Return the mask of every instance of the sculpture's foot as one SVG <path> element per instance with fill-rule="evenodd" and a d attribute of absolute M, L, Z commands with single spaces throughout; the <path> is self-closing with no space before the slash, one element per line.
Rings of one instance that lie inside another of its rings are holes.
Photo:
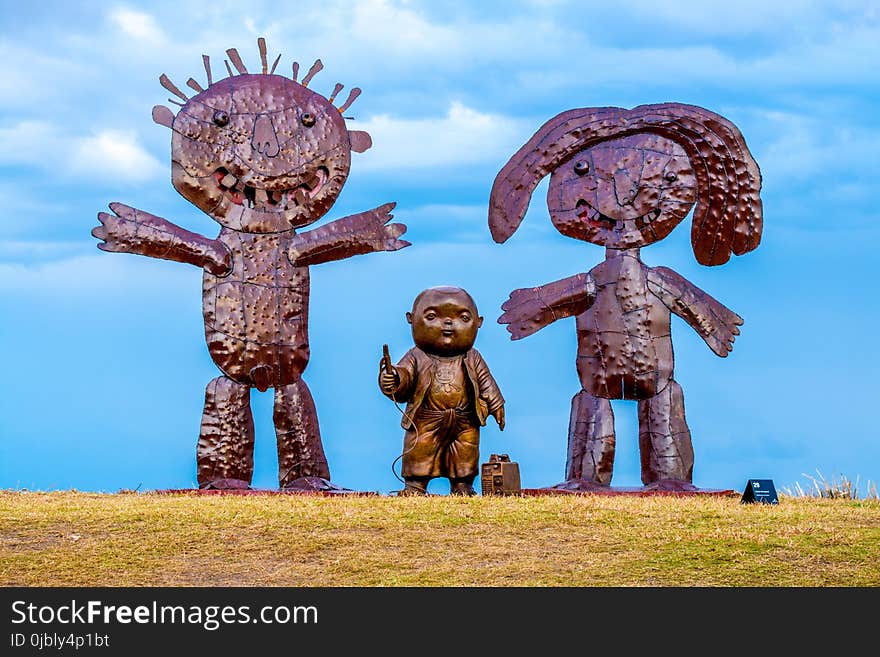
<path fill-rule="evenodd" d="M 648 484 L 644 486 L 644 490 L 649 491 L 661 491 L 684 492 L 694 492 L 700 490 L 691 483 L 692 482 L 672 479 L 662 479 Z"/>
<path fill-rule="evenodd" d="M 455 483 L 451 485 L 450 493 L 451 495 L 466 496 L 475 496 L 476 492 L 471 484 L 467 483 Z"/>
<path fill-rule="evenodd" d="M 240 479 L 230 478 L 224 478 L 222 479 L 216 479 L 200 485 L 200 490 L 247 490 L 251 488 L 249 482 Z"/>
<path fill-rule="evenodd" d="M 316 492 L 335 494 L 354 493 L 356 491 L 342 487 L 332 483 L 328 480 L 317 476 L 302 476 L 286 484 L 282 489 L 286 491 Z"/>
<path fill-rule="evenodd" d="M 394 495 L 398 497 L 404 497 L 411 496 L 415 497 L 424 496 L 429 496 L 430 494 L 427 490 L 416 488 L 407 487 L 405 488 L 394 492 Z"/>
<path fill-rule="evenodd" d="M 543 490 L 555 490 L 578 491 L 584 492 L 603 491 L 609 491 L 611 486 L 598 483 L 594 481 L 582 479 L 569 479 L 556 485 L 544 488 Z"/>

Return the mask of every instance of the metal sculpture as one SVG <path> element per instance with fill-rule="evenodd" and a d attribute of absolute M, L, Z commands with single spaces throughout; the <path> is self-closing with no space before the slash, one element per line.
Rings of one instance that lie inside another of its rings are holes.
<path fill-rule="evenodd" d="M 489 414 L 495 418 L 501 430 L 505 427 L 504 399 L 483 358 L 473 346 L 482 321 L 472 297 L 464 290 L 454 287 L 434 287 L 418 294 L 405 318 L 411 325 L 415 345 L 394 367 L 386 346 L 380 365 L 379 386 L 381 391 L 394 401 L 407 403 L 401 423 L 405 431 L 401 470 L 406 494 L 426 494 L 429 481 L 437 477 L 449 478 L 451 494 L 474 495 L 473 482 L 479 471 L 479 436 Z"/>
<path fill-rule="evenodd" d="M 497 175 L 490 197 L 489 226 L 495 242 L 504 242 L 516 231 L 524 216 L 534 189 L 545 176 L 551 175 L 547 200 L 551 221 L 563 235 L 606 247 L 605 261 L 589 271 L 539 287 L 513 290 L 498 321 L 507 325 L 513 340 L 521 339 L 562 318 L 575 316 L 578 340 L 577 369 L 582 387 L 572 400 L 565 481 L 557 487 L 576 490 L 610 485 L 616 444 L 610 399 L 638 400 L 642 483 L 657 488 L 692 489 L 693 447 L 685 416 L 681 386 L 674 380 L 670 317 L 673 312 L 687 321 L 719 357 L 728 356 L 743 319 L 669 268 L 647 266 L 641 261 L 639 248 L 664 239 L 695 205 L 691 235 L 695 256 L 702 265 L 720 265 L 759 246 L 762 227 L 761 174 L 738 129 L 726 119 L 700 107 L 671 103 L 633 108 L 589 108 L 565 111 L 547 122 L 510 160 Z"/>
<path fill-rule="evenodd" d="M 343 114 L 361 92 L 355 87 L 338 109 L 333 103 L 343 85 L 337 84 L 327 99 L 307 87 L 322 65 L 319 59 L 298 83 L 299 64 L 293 63 L 292 79 L 275 73 L 280 54 L 269 70 L 265 39 L 258 39 L 263 71 L 250 74 L 235 48 L 227 50 L 226 78 L 214 81 L 209 56 L 203 56 L 207 87 L 191 78 L 186 83 L 195 93 L 190 98 L 163 74 L 160 84 L 181 101 L 168 100 L 181 107 L 176 115 L 165 105 L 152 108 L 154 122 L 172 129 L 171 162 L 173 187 L 222 226 L 216 240 L 192 233 L 161 218 L 120 203 L 110 203 L 112 213 L 98 213 L 100 225 L 92 231 L 102 250 L 138 254 L 193 264 L 203 268 L 203 312 L 208 350 L 223 375 L 208 383 L 197 451 L 198 482 L 201 488 L 247 488 L 252 478 L 254 429 L 249 390 L 274 388 L 274 414 L 279 466 L 279 486 L 313 488 L 330 477 L 312 396 L 301 376 L 309 360 L 308 326 L 309 266 L 375 251 L 394 251 L 410 244 L 398 238 L 407 230 L 404 224 L 390 223 L 394 202 L 335 221 L 301 234 L 297 230 L 318 220 L 333 206 L 349 173 L 351 152 L 365 152 L 372 144 L 368 132 L 347 129 Z"/>

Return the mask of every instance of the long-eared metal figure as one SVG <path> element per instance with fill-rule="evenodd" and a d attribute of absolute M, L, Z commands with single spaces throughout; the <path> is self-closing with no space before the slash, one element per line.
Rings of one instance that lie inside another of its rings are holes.
<path fill-rule="evenodd" d="M 590 271 L 538 287 L 513 290 L 498 321 L 507 325 L 513 340 L 521 339 L 562 318 L 575 316 L 578 341 L 577 369 L 582 387 L 572 400 L 565 481 L 558 488 L 587 489 L 611 483 L 615 444 L 611 399 L 635 399 L 638 403 L 642 482 L 655 488 L 692 489 L 694 453 L 685 416 L 682 389 L 674 379 L 670 316 L 673 312 L 688 322 L 718 356 L 727 357 L 743 319 L 668 267 L 648 267 L 640 260 L 640 248 L 665 238 L 695 206 L 691 236 L 695 256 L 702 265 L 720 265 L 759 246 L 762 227 L 761 174 L 738 129 L 729 120 L 697 106 L 668 103 L 633 108 L 588 108 L 565 111 L 547 122 L 510 160 L 496 177 L 489 204 L 489 226 L 495 242 L 504 242 L 516 231 L 526 212 L 533 191 L 544 176 L 551 175 L 547 201 L 551 220 L 561 234 L 605 247 L 605 260 Z"/>

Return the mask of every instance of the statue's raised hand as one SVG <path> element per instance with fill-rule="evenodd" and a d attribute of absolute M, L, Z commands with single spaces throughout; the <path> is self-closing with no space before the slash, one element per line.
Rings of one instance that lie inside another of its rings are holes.
<path fill-rule="evenodd" d="M 90 233 L 102 242 L 97 245 L 99 249 L 106 251 L 132 253 L 193 264 L 204 268 L 211 273 L 220 276 L 228 274 L 232 265 L 231 253 L 223 243 L 186 230 L 162 218 L 117 202 L 108 205 L 113 213 L 98 212 L 98 219 L 101 225 L 94 228 Z"/>
<path fill-rule="evenodd" d="M 403 223 L 389 223 L 393 218 L 392 211 L 396 205 L 394 201 L 370 210 L 345 218 L 339 221 L 351 220 L 349 227 L 351 232 L 356 236 L 358 241 L 370 246 L 372 251 L 395 251 L 410 245 L 409 241 L 398 239 L 406 232 L 407 228 Z"/>
<path fill-rule="evenodd" d="M 406 232 L 406 225 L 399 223 L 389 223 L 393 217 L 391 213 L 397 203 L 392 202 L 367 211 L 345 217 L 315 229 L 298 234 L 291 239 L 288 255 L 292 263 L 297 266 L 307 266 L 346 258 L 354 255 L 382 251 L 394 251 L 410 246 L 410 242 L 398 238 Z"/>

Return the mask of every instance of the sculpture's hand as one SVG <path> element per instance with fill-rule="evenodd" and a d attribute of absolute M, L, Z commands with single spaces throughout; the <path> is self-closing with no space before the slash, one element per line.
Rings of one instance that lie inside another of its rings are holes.
<path fill-rule="evenodd" d="M 138 223 L 135 218 L 138 211 L 121 203 L 111 203 L 110 208 L 114 214 L 110 214 L 103 212 L 98 213 L 98 220 L 102 224 L 91 231 L 92 236 L 103 241 L 97 245 L 99 249 L 112 252 L 132 252 L 131 243 L 136 232 Z"/>
<path fill-rule="evenodd" d="M 408 241 L 399 239 L 407 230 L 406 224 L 398 223 L 388 223 L 394 216 L 390 214 L 396 205 L 395 201 L 362 213 L 363 219 L 359 222 L 363 237 L 369 242 L 375 251 L 395 251 L 411 245 Z"/>
<path fill-rule="evenodd" d="M 381 391 L 386 395 L 390 395 L 400 386 L 400 376 L 396 369 L 392 364 L 390 354 L 387 345 L 383 345 L 383 356 L 380 362 L 380 370 L 379 383 Z"/>
<path fill-rule="evenodd" d="M 527 336 L 535 332 L 538 328 L 547 324 L 545 316 L 548 310 L 542 299 L 536 293 L 537 288 L 524 288 L 513 290 L 510 294 L 509 299 L 503 303 L 501 307 L 504 312 L 497 321 L 501 324 L 508 324 L 507 329 L 511 334 L 511 339 L 516 340 Z"/>
<path fill-rule="evenodd" d="M 493 413 L 493 417 L 495 418 L 500 430 L 503 431 L 506 424 L 505 419 L 505 415 L 504 406 L 502 405 Z"/>
<path fill-rule="evenodd" d="M 384 369 L 380 372 L 379 383 L 381 391 L 387 395 L 391 395 L 398 387 L 400 383 L 400 378 L 396 368 L 392 367 L 390 371 L 384 370 Z"/>
<path fill-rule="evenodd" d="M 724 307 L 718 304 L 719 307 L 713 307 L 713 324 L 712 331 L 705 336 L 705 341 L 712 351 L 721 357 L 726 357 L 732 350 L 736 336 L 740 334 L 739 326 L 743 325 L 743 319 L 735 313 Z"/>
<path fill-rule="evenodd" d="M 98 212 L 98 220 L 102 224 L 91 231 L 91 235 L 103 241 L 96 246 L 103 251 L 132 253 L 193 264 L 204 268 L 213 275 L 222 276 L 228 274 L 232 266 L 232 254 L 222 242 L 186 230 L 162 218 L 115 201 L 109 205 L 113 213 Z"/>

